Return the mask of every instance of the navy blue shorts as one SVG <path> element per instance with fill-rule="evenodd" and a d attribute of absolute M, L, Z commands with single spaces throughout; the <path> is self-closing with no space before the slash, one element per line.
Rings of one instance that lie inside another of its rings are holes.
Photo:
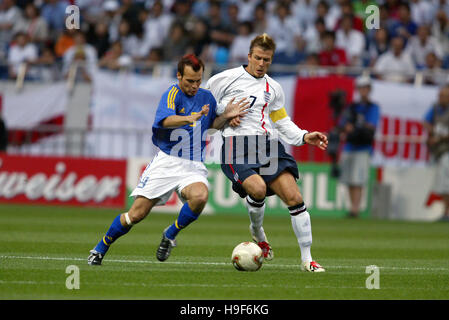
<path fill-rule="evenodd" d="M 277 177 L 282 172 L 286 170 L 292 174 L 298 180 L 299 174 L 297 164 L 294 158 L 286 152 L 284 146 L 277 140 L 269 140 L 267 136 L 235 136 L 224 138 L 224 142 L 221 151 L 221 167 L 226 177 L 232 181 L 232 189 L 236 192 L 243 198 L 247 195 L 242 186 L 243 181 L 250 176 L 256 174 L 260 175 L 267 185 Z M 273 191 L 267 186 L 267 196 L 275 195 Z"/>

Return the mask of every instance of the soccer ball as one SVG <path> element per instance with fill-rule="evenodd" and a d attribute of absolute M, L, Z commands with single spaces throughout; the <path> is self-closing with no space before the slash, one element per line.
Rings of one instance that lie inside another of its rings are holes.
<path fill-rule="evenodd" d="M 260 269 L 262 265 L 264 259 L 262 249 L 256 244 L 252 242 L 242 242 L 235 247 L 232 253 L 232 262 L 235 268 L 240 271 L 256 271 Z"/>

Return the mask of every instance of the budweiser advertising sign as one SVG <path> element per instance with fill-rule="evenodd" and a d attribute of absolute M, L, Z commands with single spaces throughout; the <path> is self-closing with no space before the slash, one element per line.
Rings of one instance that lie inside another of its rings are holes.
<path fill-rule="evenodd" d="M 61 204 L 81 206 L 125 207 L 126 160 L 108 160 L 56 157 L 13 156 L 0 153 L 0 202 L 13 203 L 56 204 Z"/>

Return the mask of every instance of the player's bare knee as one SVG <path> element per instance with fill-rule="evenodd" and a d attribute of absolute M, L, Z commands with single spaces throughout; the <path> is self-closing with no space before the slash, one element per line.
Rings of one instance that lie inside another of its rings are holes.
<path fill-rule="evenodd" d="M 153 206 L 149 205 L 146 201 L 135 201 L 132 206 L 128 212 L 128 217 L 131 223 L 135 224 L 141 221 L 147 216 Z"/>
<path fill-rule="evenodd" d="M 195 212 L 196 213 L 201 213 L 201 212 L 205 206 L 208 200 L 208 192 L 203 192 L 201 193 L 197 193 L 191 196 L 191 197 L 189 200 L 189 205 L 191 206 L 191 210 Z"/>
<path fill-rule="evenodd" d="M 285 203 L 288 207 L 293 206 L 300 204 L 304 202 L 302 195 L 299 193 L 290 193 L 292 194 L 288 194 L 285 199 Z"/>
<path fill-rule="evenodd" d="M 145 218 L 147 214 L 146 213 L 142 208 L 132 208 L 128 213 L 128 215 L 129 219 L 132 224 L 136 224 L 141 221 Z"/>
<path fill-rule="evenodd" d="M 259 183 L 257 184 L 252 186 L 251 190 L 247 193 L 254 199 L 264 199 L 266 196 L 266 191 L 267 187 L 266 187 L 265 183 Z"/>

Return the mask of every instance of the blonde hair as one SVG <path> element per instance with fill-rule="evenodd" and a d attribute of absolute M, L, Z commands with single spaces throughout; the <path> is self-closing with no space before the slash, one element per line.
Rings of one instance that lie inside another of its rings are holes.
<path fill-rule="evenodd" d="M 274 53 L 276 48 L 276 45 L 274 41 L 267 33 L 263 33 L 262 35 L 259 35 L 254 38 L 251 42 L 250 47 L 250 52 L 248 53 L 252 54 L 254 47 L 259 47 L 263 49 L 264 50 L 272 50 L 274 55 Z"/>

